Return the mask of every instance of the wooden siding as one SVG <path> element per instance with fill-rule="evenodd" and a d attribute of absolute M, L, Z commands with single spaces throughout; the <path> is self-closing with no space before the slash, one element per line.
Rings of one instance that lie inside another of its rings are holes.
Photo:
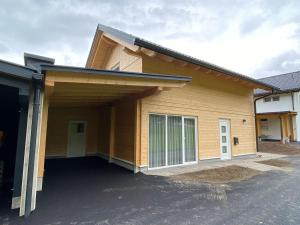
<path fill-rule="evenodd" d="M 129 52 L 125 50 L 124 51 L 124 47 L 120 45 L 116 45 L 118 46 L 114 47 L 106 64 L 104 68 L 102 69 L 108 69 L 108 70 L 112 69 L 112 67 L 119 63 L 120 67 L 120 70 L 125 71 L 138 72 L 142 72 L 142 57 L 137 55 L 129 54 Z"/>
<path fill-rule="evenodd" d="M 99 112 L 98 113 L 99 117 L 98 122 L 99 120 L 99 126 L 98 145 L 98 150 L 101 155 L 108 156 L 109 152 L 109 148 L 110 122 L 110 107 L 106 106 L 104 106 L 99 108 Z"/>
<path fill-rule="evenodd" d="M 128 161 L 133 162 L 134 160 L 134 148 L 135 144 L 134 140 L 135 128 L 135 108 L 136 106 L 134 102 L 126 101 L 115 106 L 115 142 L 114 157 L 120 158 Z"/>
<path fill-rule="evenodd" d="M 165 62 L 156 58 L 143 57 L 143 72 L 152 73 L 174 74 L 192 76 L 192 82 L 185 87 L 163 92 L 158 95 L 149 97 L 142 100 L 141 157 L 141 166 L 148 165 L 148 135 L 149 113 L 159 113 L 180 115 L 193 116 L 197 118 L 198 126 L 198 143 L 199 159 L 220 158 L 219 141 L 219 119 L 225 118 L 231 120 L 231 141 L 234 137 L 238 137 L 241 144 L 234 146 L 232 142 L 232 156 L 255 153 L 256 151 L 254 110 L 253 105 L 252 88 L 237 83 L 231 80 L 220 79 L 213 75 L 198 71 L 172 63 Z"/>
<path fill-rule="evenodd" d="M 68 137 L 68 133 L 69 121 L 73 120 L 76 121 L 87 121 L 86 146 L 86 155 L 96 154 L 98 149 L 98 112 L 96 108 L 76 107 L 77 108 L 51 107 L 49 109 L 48 125 L 46 147 L 46 157 L 53 156 L 65 157 L 67 154 Z"/>

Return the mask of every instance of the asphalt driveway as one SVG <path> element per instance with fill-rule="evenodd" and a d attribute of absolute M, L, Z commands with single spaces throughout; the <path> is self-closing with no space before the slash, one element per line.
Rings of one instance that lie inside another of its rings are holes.
<path fill-rule="evenodd" d="M 224 185 L 196 184 L 182 184 L 174 183 L 165 177 L 148 176 L 141 174 L 134 175 L 128 171 L 97 158 L 93 158 L 61 160 L 51 160 L 46 162 L 46 173 L 44 187 L 44 191 L 38 194 L 37 210 L 27 219 L 17 217 L 17 212 L 4 210 L 0 211 L 0 224 L 57 225 L 61 224 L 84 225 L 101 224 L 105 225 L 110 224 L 146 225 L 155 224 L 239 224 L 300 224 L 300 156 L 289 157 L 294 169 L 292 172 L 266 172 L 246 181 Z"/>

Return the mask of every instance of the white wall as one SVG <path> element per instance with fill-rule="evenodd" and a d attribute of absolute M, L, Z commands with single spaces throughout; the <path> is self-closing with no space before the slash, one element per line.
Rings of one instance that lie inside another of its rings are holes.
<path fill-rule="evenodd" d="M 294 108 L 297 113 L 297 115 L 294 121 L 292 122 L 294 122 L 295 136 L 297 141 L 300 141 L 300 92 L 295 92 L 294 95 Z"/>
<path fill-rule="evenodd" d="M 291 94 L 280 94 L 279 93 L 280 99 L 279 101 L 275 101 L 271 100 L 271 102 L 264 102 L 264 99 L 261 99 L 256 101 L 256 105 L 257 113 L 275 112 L 286 111 L 293 111 L 292 99 Z M 270 97 L 275 96 L 279 96 L 277 95 L 273 95 Z M 300 109 L 300 104 L 299 106 L 299 111 Z"/>
<path fill-rule="evenodd" d="M 277 140 L 281 140 L 281 130 L 280 119 L 278 118 L 268 118 L 267 125 L 268 126 L 261 126 L 261 132 L 262 136 L 266 136 L 267 139 Z"/>

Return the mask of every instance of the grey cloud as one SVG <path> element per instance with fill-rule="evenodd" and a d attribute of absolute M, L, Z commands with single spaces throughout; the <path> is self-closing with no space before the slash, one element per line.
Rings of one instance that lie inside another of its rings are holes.
<path fill-rule="evenodd" d="M 258 79 L 259 78 L 274 75 L 291 72 L 298 71 L 300 70 L 300 53 L 295 51 L 288 51 L 265 61 L 265 63 L 258 68 L 254 73 Z"/>
<path fill-rule="evenodd" d="M 1 42 L 0 45 L 0 53 L 4 53 L 9 52 L 9 48 L 3 44 Z"/>
<path fill-rule="evenodd" d="M 193 41 L 209 42 L 217 38 L 227 31 L 229 26 L 234 23 L 237 18 L 241 20 L 240 27 L 240 35 L 245 36 L 260 28 L 262 23 L 267 22 L 274 25 L 296 21 L 299 25 L 300 13 L 293 9 L 300 8 L 299 1 L 294 0 L 288 1 L 279 0 L 265 1 L 213 0 L 209 1 L 189 0 L 159 0 L 145 1 L 116 0 L 112 1 L 98 0 L 46 0 L 42 1 L 38 0 L 2 0 L 0 10 L 0 50 L 2 54 L 9 45 L 9 53 L 22 55 L 24 51 L 32 52 L 43 55 L 47 51 L 55 51 L 60 53 L 66 64 L 73 64 L 72 55 L 63 51 L 63 47 L 71 49 L 72 53 L 82 58 L 82 65 L 84 65 L 95 30 L 98 23 L 103 23 L 142 37 L 158 43 L 163 40 L 172 40 L 184 38 Z M 1 43 L 6 45 L 1 47 Z"/>
<path fill-rule="evenodd" d="M 264 17 L 257 15 L 246 19 L 242 24 L 240 27 L 240 34 L 243 36 L 247 35 L 254 31 L 261 26 L 264 22 Z"/>

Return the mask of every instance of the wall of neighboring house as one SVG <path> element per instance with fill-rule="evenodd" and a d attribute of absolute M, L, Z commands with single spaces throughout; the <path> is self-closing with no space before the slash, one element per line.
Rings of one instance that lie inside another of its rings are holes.
<path fill-rule="evenodd" d="M 261 99 L 257 100 L 257 113 L 275 112 L 286 111 L 291 111 L 295 110 L 293 108 L 292 97 L 290 93 L 286 94 L 274 95 Z M 276 96 L 279 96 L 279 100 L 277 102 L 276 100 Z M 275 96 L 275 100 L 274 98 Z"/>
<path fill-rule="evenodd" d="M 294 111 L 298 113 L 296 117 L 293 117 L 293 122 L 292 120 L 296 140 L 300 140 L 300 97 L 299 92 L 295 92 L 291 93 L 287 93 L 272 95 L 267 99 L 271 100 L 266 102 L 264 98 L 257 101 L 256 105 L 257 109 L 257 113 L 277 112 L 286 111 Z M 278 135 L 278 131 L 275 131 L 276 127 L 278 127 L 276 124 L 272 124 L 273 120 L 270 120 L 268 123 L 271 128 L 267 131 L 262 131 L 262 133 L 268 135 L 273 139 L 280 139 Z M 273 97 L 275 96 L 279 96 L 279 101 L 274 101 Z M 280 127 L 279 126 L 279 131 L 280 131 Z"/>
<path fill-rule="evenodd" d="M 149 113 L 159 113 L 180 115 L 193 116 L 197 118 L 198 126 L 198 145 L 199 159 L 220 158 L 219 130 L 219 119 L 229 119 L 231 123 L 231 139 L 238 136 L 239 140 L 239 145 L 232 145 L 232 156 L 256 153 L 255 123 L 254 119 L 253 98 L 253 92 L 252 88 L 244 86 L 233 81 L 217 78 L 212 74 L 206 74 L 202 72 L 193 70 L 192 68 L 184 67 L 174 63 L 169 63 L 159 59 L 144 56 L 143 59 L 143 72 L 150 73 L 175 74 L 191 76 L 193 81 L 185 86 L 185 87 L 164 92 L 156 96 L 146 98 L 142 100 L 142 127 L 141 166 L 148 166 L 148 147 Z"/>
<path fill-rule="evenodd" d="M 263 119 L 260 119 L 261 135 L 260 135 L 262 139 L 275 140 L 281 140 L 281 122 L 279 116 L 275 117 L 267 117 Z"/>
<path fill-rule="evenodd" d="M 297 115 L 294 119 L 295 136 L 297 141 L 299 141 L 300 139 L 300 92 L 294 92 L 294 111 L 298 112 L 297 113 Z"/>

